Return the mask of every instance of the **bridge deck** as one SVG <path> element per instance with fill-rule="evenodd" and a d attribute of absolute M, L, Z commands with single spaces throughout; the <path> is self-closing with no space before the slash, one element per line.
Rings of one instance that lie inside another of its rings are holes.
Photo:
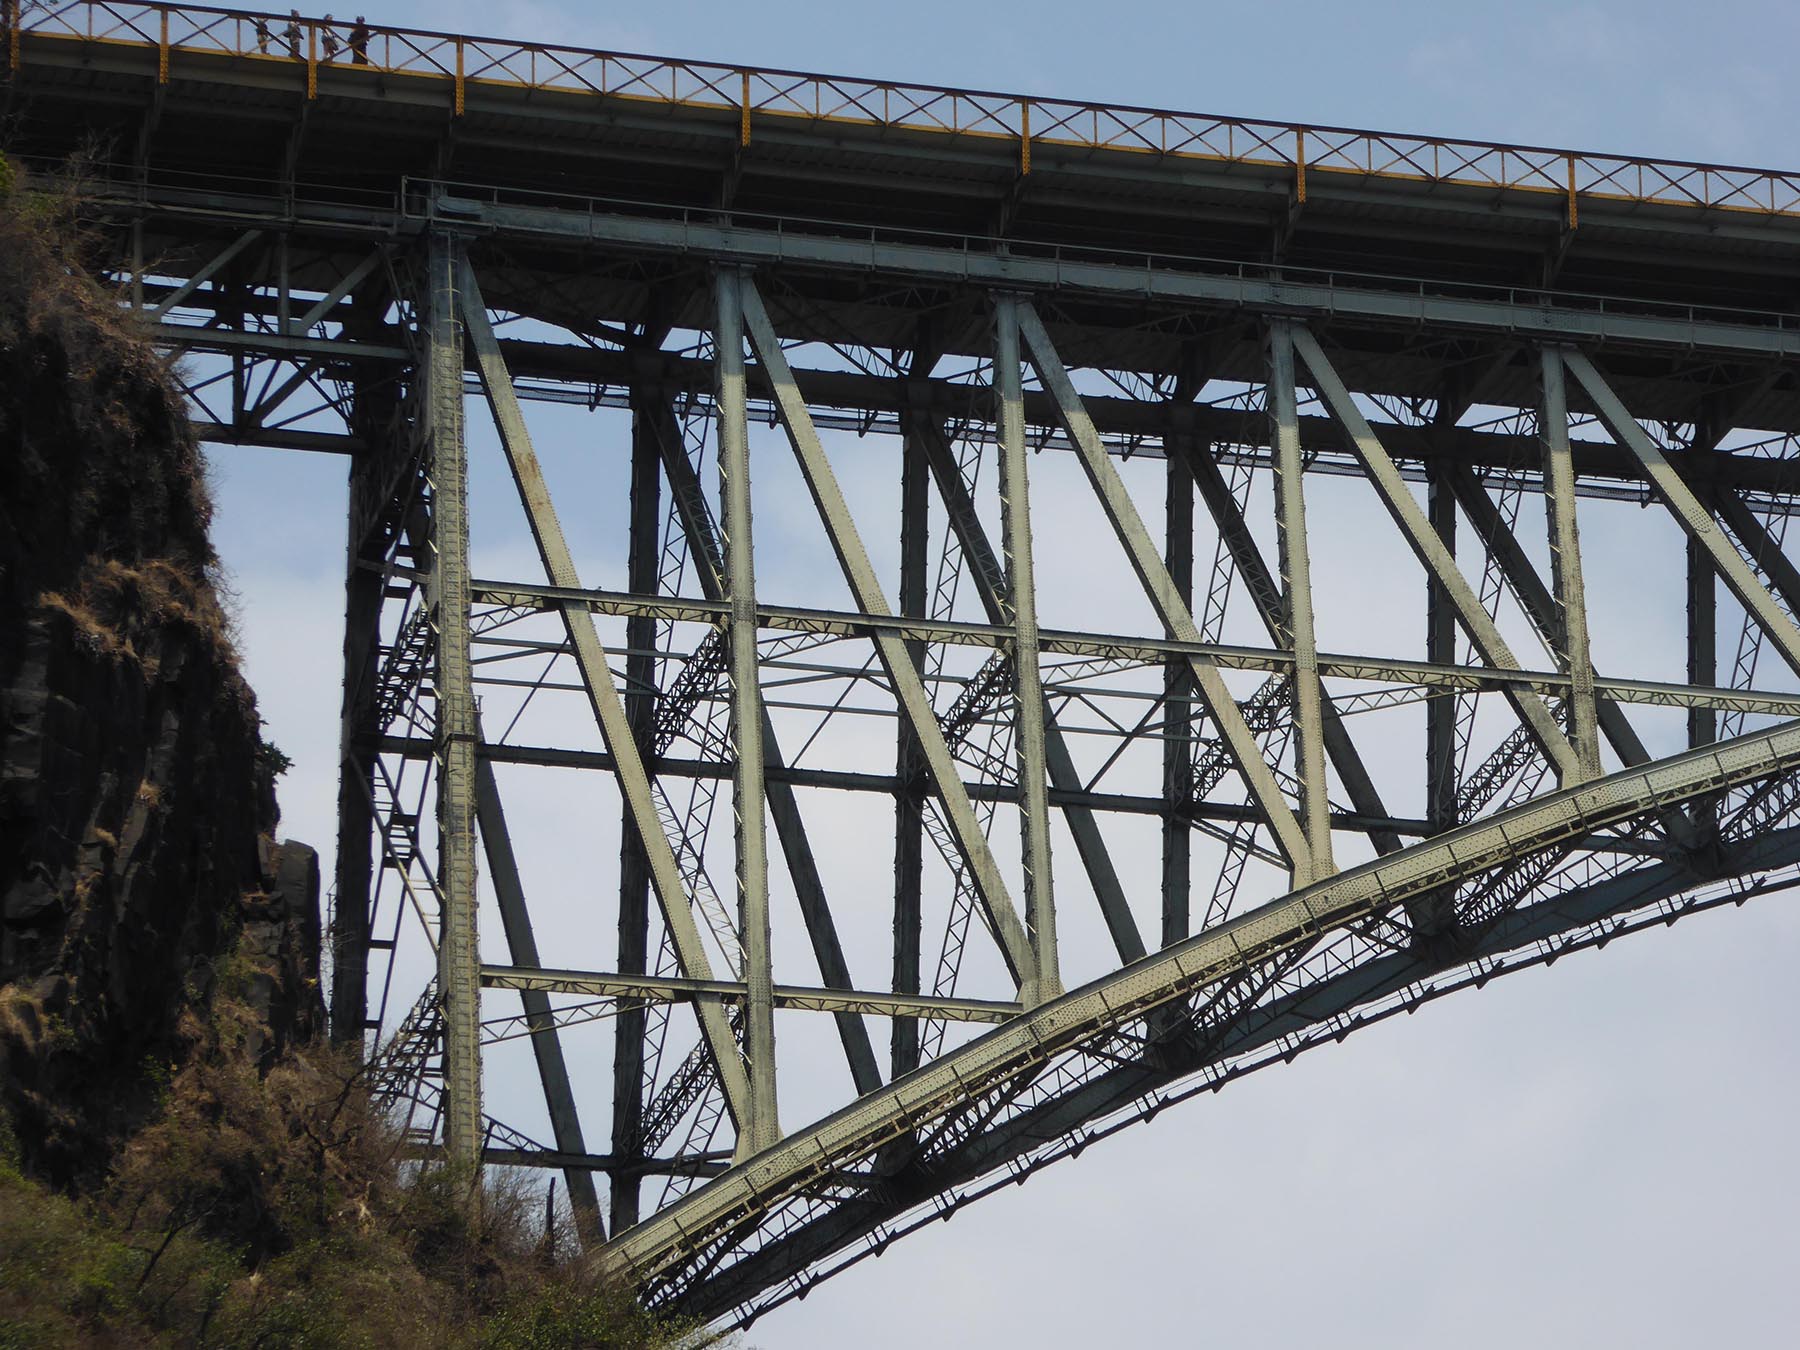
<path fill-rule="evenodd" d="M 403 174 L 945 231 L 1516 285 L 1554 284 L 1560 290 L 1753 309 L 1789 309 L 1800 266 L 1800 174 L 1101 105 L 993 92 L 943 89 L 392 29 L 375 29 L 362 64 L 322 58 L 323 24 L 305 20 L 298 61 L 284 55 L 283 16 L 262 16 L 276 33 L 260 54 L 250 12 L 90 1 L 25 13 L 11 91 L 20 149 L 54 155 L 97 133 L 156 175 L 196 174 L 317 184 L 387 195 Z"/>
<path fill-rule="evenodd" d="M 15 154 L 55 161 L 89 145 L 151 193 L 231 193 L 245 215 L 278 218 L 301 200 L 365 207 L 375 228 L 399 228 L 393 209 L 408 179 L 454 180 L 575 200 L 580 209 L 643 211 L 646 203 L 779 222 L 787 233 L 908 230 L 953 249 L 1046 251 L 1123 261 L 1155 254 L 1201 269 L 1260 268 L 1266 275 L 1403 277 L 1412 286 L 1495 288 L 1517 305 L 1661 308 L 1792 327 L 1800 279 L 1800 175 L 1088 105 L 382 29 L 370 37 L 367 65 L 322 59 L 323 25 L 305 20 L 298 61 L 285 56 L 284 17 L 269 16 L 271 52 L 259 54 L 250 14 L 190 7 L 81 2 L 26 14 L 4 92 Z M 699 320 L 710 304 L 701 266 L 662 263 L 570 271 L 567 241 L 512 242 L 490 288 L 497 303 L 555 320 L 554 307 L 638 322 L 654 307 L 679 324 Z M 1790 372 L 1664 356 L 1623 359 L 1614 372 L 1644 416 L 1702 421 L 1724 406 L 1737 426 L 1800 429 L 1800 393 Z M 1179 333 L 1149 319 L 1140 300 L 1101 306 L 1089 296 L 1051 316 L 1075 354 L 1094 349 L 1116 367 L 1173 374 L 1196 333 L 1206 339 L 1212 375 L 1252 379 L 1261 362 L 1257 339 L 1229 312 L 1197 312 Z M 1415 325 L 1339 323 L 1333 334 L 1366 389 L 1431 398 L 1458 372 L 1482 368 L 1485 397 L 1499 404 L 1529 402 L 1530 363 L 1492 365 L 1488 347 L 1420 337 Z M 796 282 L 807 302 L 777 319 L 799 337 L 852 320 L 866 340 L 912 343 L 916 316 L 896 310 L 884 337 L 880 283 L 858 286 L 842 276 Z M 162 234 L 152 220 L 143 247 L 156 258 L 216 248 L 191 216 Z M 950 314 L 935 340 L 948 351 L 979 349 L 979 331 Z"/>

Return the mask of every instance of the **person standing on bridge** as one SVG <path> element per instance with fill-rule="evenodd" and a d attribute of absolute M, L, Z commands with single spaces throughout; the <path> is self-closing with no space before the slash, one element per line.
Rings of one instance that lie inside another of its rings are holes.
<path fill-rule="evenodd" d="M 334 18 L 328 12 L 324 17 L 322 24 L 322 37 L 321 42 L 324 62 L 330 63 L 334 60 L 340 48 L 338 39 L 335 31 Z"/>
<path fill-rule="evenodd" d="M 270 39 L 270 30 L 266 21 L 260 17 L 256 17 L 253 22 L 254 32 L 257 52 L 264 55 L 268 54 Z"/>
<path fill-rule="evenodd" d="M 296 60 L 301 59 L 300 36 L 300 18 L 297 9 L 290 11 L 290 21 L 283 32 L 287 45 L 290 58 Z"/>
<path fill-rule="evenodd" d="M 349 46 L 353 64 L 366 65 L 368 61 L 367 50 L 370 34 L 363 15 L 358 15 L 349 36 Z"/>

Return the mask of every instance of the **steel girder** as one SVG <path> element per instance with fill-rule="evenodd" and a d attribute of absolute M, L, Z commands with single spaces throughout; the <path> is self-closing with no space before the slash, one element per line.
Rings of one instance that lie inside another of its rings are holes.
<path fill-rule="evenodd" d="M 422 1152 L 565 1169 L 594 1244 L 602 1180 L 614 1224 L 597 1255 L 661 1303 L 740 1322 L 910 1227 L 1183 1095 L 1494 973 L 1773 885 L 1796 860 L 1793 726 L 1659 759 L 1637 708 L 1800 718 L 1800 697 L 1780 681 L 1722 687 L 1705 659 L 1715 572 L 1755 638 L 1792 657 L 1795 575 L 1778 542 L 1797 472 L 1783 437 L 1740 432 L 1702 463 L 1634 415 L 1643 361 L 1787 359 L 1787 330 L 1729 316 L 1588 310 L 1361 281 L 1325 283 L 814 234 L 473 200 L 419 197 L 377 237 L 343 212 L 219 231 L 203 208 L 137 203 L 165 230 L 217 231 L 182 273 L 134 278 L 162 338 L 193 355 L 190 381 L 213 439 L 349 453 L 353 492 L 334 1028 L 347 1040 L 396 1031 L 377 1058 Z M 1654 497 L 1704 565 L 1686 683 L 1596 673 L 1576 518 L 1598 497 Z M 554 899 L 533 891 L 500 800 L 531 766 L 595 771 L 614 784 L 625 828 L 613 959 L 541 958 L 531 919 Z M 1436 598 L 1425 660 L 1372 641 L 1341 652 L 1319 638 L 1317 495 L 1331 475 L 1367 484 Z M 561 401 L 631 412 L 630 456 L 594 452 L 591 472 L 631 479 L 626 589 L 600 587 L 562 531 L 581 499 L 554 501 L 526 410 Z M 545 576 L 459 579 L 449 405 L 479 395 L 492 415 Z M 1045 535 L 1046 450 L 1072 457 L 1097 520 L 1152 617 L 1060 628 L 1037 613 L 1063 600 L 1041 577 L 1069 540 Z M 830 864 L 831 821 L 842 802 L 891 804 L 895 875 L 888 979 L 855 942 L 865 884 Z M 1395 396 L 1368 341 L 1388 324 L 1444 344 L 1441 374 L 1479 359 L 1511 371 L 1516 403 Z M 485 1115 L 467 1050 L 530 1040 L 551 1144 Z M 809 1125 L 774 1106 L 820 1065 L 784 1060 L 777 1032 L 814 1013 L 837 1023 L 845 1105 Z M 862 459 L 847 432 L 895 443 L 898 605 L 881 577 Z M 521 279 L 598 261 L 661 313 L 584 311 Z M 473 864 L 458 785 L 467 785 L 507 941 L 503 963 L 466 931 Z M 769 584 L 801 522 L 828 545 L 834 582 L 791 603 Z M 1399 772 L 1368 725 L 1433 709 L 1429 772 Z M 433 950 L 438 979 L 398 1018 L 385 999 L 414 932 Z M 892 774 L 813 748 L 872 719 L 899 754 Z M 1460 767 L 1447 751 L 1455 699 L 1490 705 L 1504 726 L 1472 733 L 1485 762 Z M 1178 331 L 1188 373 L 1132 363 L 1134 328 Z M 793 897 L 817 971 L 781 979 L 782 900 Z M 1548 583 L 1517 536 L 1520 491 L 1546 502 Z M 769 526 L 777 433 L 810 500 Z M 1246 329 L 1263 366 L 1206 366 L 1225 329 Z M 555 699 L 593 730 L 562 744 L 532 709 Z M 1139 868 L 1132 816 L 1161 823 L 1158 876 Z M 610 1152 L 588 1153 L 600 1080 L 610 1080 Z M 524 1012 L 485 1020 L 477 988 L 519 991 Z M 864 1019 L 892 1019 L 885 1082 Z M 731 803 L 732 840 L 707 837 L 714 794 Z M 1216 553 L 1205 593 L 1196 593 L 1195 544 Z M 728 864 L 736 877 L 734 913 L 708 876 Z M 1544 637 L 1543 660 L 1514 655 L 1520 631 Z M 484 704 L 478 725 L 458 682 L 464 664 Z M 355 884 L 372 829 L 375 884 Z M 1135 459 L 1166 460 L 1146 494 Z M 1625 769 L 1601 775 L 1600 737 Z M 1065 827 L 1082 867 L 1056 857 Z M 1549 765 L 1566 786 L 1534 796 Z M 1016 812 L 1017 849 L 995 827 Z"/>

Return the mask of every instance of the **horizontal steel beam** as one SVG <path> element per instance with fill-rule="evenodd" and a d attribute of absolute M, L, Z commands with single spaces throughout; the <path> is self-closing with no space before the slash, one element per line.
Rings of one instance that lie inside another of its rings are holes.
<path fill-rule="evenodd" d="M 533 1150 L 492 1146 L 483 1150 L 483 1161 L 499 1166 L 579 1171 L 600 1171 L 619 1176 L 712 1176 L 724 1171 L 729 1164 L 729 1155 L 689 1155 L 678 1158 L 648 1158 L 624 1155 L 575 1152 L 553 1149 Z M 438 1157 L 442 1152 L 427 1148 L 415 1148 L 402 1151 L 402 1157 Z"/>
<path fill-rule="evenodd" d="M 595 996 L 640 1002 L 688 1002 L 704 995 L 726 1003 L 741 1003 L 746 999 L 748 986 L 742 982 L 486 965 L 481 968 L 481 983 L 488 988 Z M 923 1017 L 937 1020 L 1000 1023 L 1019 1014 L 1023 1006 L 1017 1002 L 896 994 L 774 984 L 774 1006 L 798 1010 L 897 1017 Z"/>
<path fill-rule="evenodd" d="M 498 344 L 515 379 L 541 382 L 518 386 L 521 400 L 571 401 L 585 407 L 628 408 L 631 384 L 651 383 L 710 403 L 713 380 L 711 363 L 676 351 L 625 351 L 581 345 L 513 339 Z M 884 429 L 899 435 L 899 415 L 912 408 L 951 418 L 973 417 L 963 436 L 989 436 L 995 413 L 985 389 L 937 377 L 909 377 L 906 381 L 850 370 L 794 369 L 794 377 L 820 425 L 866 433 L 872 415 L 892 420 Z M 1536 461 L 1537 439 L 1473 425 L 1443 428 L 1383 422 L 1376 429 L 1407 478 L 1422 479 L 1421 464 L 1446 459 L 1476 469 Z M 242 351 L 297 360 L 327 358 L 410 362 L 408 350 L 398 344 L 311 338 L 164 323 L 156 327 L 156 341 L 178 351 L 219 354 Z M 1124 438 L 1132 456 L 1161 457 L 1172 410 L 1164 401 L 1097 395 L 1083 398 L 1096 426 L 1110 438 Z M 1636 458 L 1619 445 L 1576 440 L 1570 444 L 1580 495 L 1643 500 L 1645 479 Z M 1211 443 L 1223 459 L 1233 457 L 1233 447 L 1265 447 L 1268 441 L 1268 417 L 1259 411 L 1197 403 L 1177 405 L 1184 431 Z M 1783 495 L 1800 487 L 1800 473 L 1791 462 L 1727 450 L 1709 452 L 1706 469 L 1714 482 Z M 1307 473 L 1361 476 L 1341 430 L 1331 418 L 1303 415 L 1297 420 L 1303 448 L 1342 459 L 1308 456 Z M 206 423 L 201 438 L 288 448 L 361 451 L 354 439 L 311 432 L 292 433 L 309 439 L 288 443 L 274 433 Z M 1057 417 L 1048 394 L 1030 389 L 1023 396 L 1027 422 L 1034 427 L 1053 428 Z M 767 399 L 767 382 L 759 366 L 745 372 L 752 397 Z M 1074 449 L 1058 431 L 1041 440 L 1045 448 Z M 1538 491 L 1535 474 L 1525 484 Z M 1108 442 L 1114 454 L 1127 448 Z"/>
<path fill-rule="evenodd" d="M 758 604 L 758 625 L 770 629 L 858 638 L 891 636 L 992 649 L 1009 648 L 1015 639 L 1010 628 L 1000 625 Z M 1467 690 L 1523 689 L 1563 696 L 1570 690 L 1571 678 L 1562 672 L 1456 665 L 1321 653 L 1318 662 L 1322 677 Z M 1295 663 L 1292 651 L 1182 641 L 1175 639 L 1044 629 L 1040 635 L 1040 649 L 1051 654 L 1120 659 L 1154 666 L 1179 655 L 1200 657 L 1224 669 L 1289 672 Z M 525 583 L 475 581 L 471 590 L 477 603 L 558 610 L 570 603 L 585 603 L 592 612 L 613 615 L 648 615 L 664 621 L 718 624 L 725 618 L 726 603 L 696 598 L 650 596 L 592 588 L 563 588 Z M 1800 716 L 1800 695 L 1605 678 L 1596 681 L 1596 692 L 1617 702 L 1672 707 L 1713 707 L 1784 716 Z"/>
<path fill-rule="evenodd" d="M 206 444 L 239 445 L 334 454 L 357 455 L 365 453 L 368 447 L 360 438 L 346 434 L 253 426 L 238 428 L 211 420 L 195 419 L 192 424 L 197 439 Z"/>
<path fill-rule="evenodd" d="M 765 771 L 767 782 L 817 789 L 892 794 L 913 790 L 917 785 L 894 774 L 770 765 Z M 607 752 L 543 746 L 482 744 L 477 755 L 491 763 L 613 772 L 617 762 Z M 1156 796 L 1109 793 L 1052 786 L 1048 790 L 1051 805 L 1125 814 L 1162 815 L 1170 810 L 1166 799 Z M 1334 812 L 1334 828 L 1364 831 L 1379 829 L 1416 837 L 1431 833 L 1433 826 L 1421 819 L 1363 815 L 1355 812 Z M 665 758 L 656 762 L 656 773 L 662 777 L 713 779 L 730 779 L 733 767 L 726 761 Z M 1257 810 L 1243 803 L 1203 801 L 1188 803 L 1179 813 L 1193 822 L 1231 822 L 1261 819 Z M 432 754 L 432 741 L 419 737 L 384 736 L 367 741 L 361 748 L 383 754 L 423 760 Z M 973 801 L 1018 802 L 1017 786 L 964 780 L 963 787 Z"/>
<path fill-rule="evenodd" d="M 604 213 L 576 200 L 567 209 L 488 202 L 439 191 L 427 199 L 424 220 L 526 237 L 550 237 L 742 265 L 795 264 L 937 282 L 1129 300 L 1150 300 L 1326 320 L 1348 317 L 1407 326 L 1427 325 L 1457 330 L 1571 342 L 1616 342 L 1787 358 L 1800 355 L 1800 326 L 1772 315 L 1757 323 L 1685 312 L 1657 313 L 1560 304 L 1552 293 L 1505 291 L 1492 295 L 1448 294 L 1400 283 L 1352 285 L 1347 279 L 1285 280 L 1247 265 L 1224 275 L 1182 269 L 1181 260 L 1122 254 L 1117 261 L 955 248 L 899 239 L 885 232 L 858 237 L 719 224 L 709 216 L 648 217 Z"/>
<path fill-rule="evenodd" d="M 174 322 L 163 317 L 152 324 L 156 341 L 181 350 L 219 354 L 244 352 L 307 359 L 331 357 L 339 360 L 412 362 L 417 356 L 405 347 L 377 342 L 316 336 L 311 334 L 233 329 Z M 222 298 L 209 293 L 203 297 L 209 300 Z"/>

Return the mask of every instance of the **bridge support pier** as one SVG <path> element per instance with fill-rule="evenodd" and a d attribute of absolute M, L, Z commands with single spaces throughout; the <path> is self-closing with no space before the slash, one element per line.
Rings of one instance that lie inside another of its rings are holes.
<path fill-rule="evenodd" d="M 1014 634 L 1012 655 L 1017 763 L 1021 803 L 1022 854 L 1025 874 L 1028 933 L 1034 965 L 1021 990 L 1021 1001 L 1028 1009 L 1063 992 L 1058 963 L 1045 757 L 1045 713 L 1040 661 L 1024 425 L 1017 300 L 1003 294 L 996 299 L 997 346 L 994 377 L 999 404 L 1001 510 L 1008 599 Z"/>
<path fill-rule="evenodd" d="M 384 514 L 379 476 L 368 459 L 350 461 L 342 702 L 340 716 L 339 783 L 333 900 L 330 927 L 333 979 L 330 997 L 330 1033 L 333 1041 L 362 1057 L 367 1026 L 367 988 L 372 886 L 373 774 L 368 743 L 380 731 L 375 722 L 380 613 L 382 608 L 384 535 L 378 522 Z M 358 389 L 356 416 L 365 439 L 379 434 Z"/>
<path fill-rule="evenodd" d="M 454 238 L 436 233 L 428 249 L 425 389 L 427 475 L 431 486 L 430 551 L 427 591 L 436 639 L 437 741 L 440 917 L 437 973 L 445 1026 L 444 1148 L 451 1164 L 478 1172 L 482 1145 L 479 954 L 476 927 L 476 750 L 479 739 L 471 667 L 468 489 L 463 407 L 463 340 L 457 312 L 461 250 Z"/>
<path fill-rule="evenodd" d="M 731 735 L 738 909 L 747 993 L 744 1028 L 750 1090 L 749 1119 L 740 1123 L 738 1155 L 745 1158 L 779 1141 L 780 1133 L 777 1107 L 769 901 L 762 701 L 760 695 L 741 289 L 745 281 L 735 269 L 726 268 L 716 278 L 715 358 L 719 400 L 718 457 L 723 508 L 724 576 L 730 609 L 728 625 Z"/>
<path fill-rule="evenodd" d="M 661 391 L 639 383 L 631 388 L 631 465 L 627 565 L 628 585 L 634 593 L 649 595 L 659 590 L 661 483 L 659 438 L 665 420 L 674 421 Z M 643 1153 L 641 1136 L 645 1096 L 651 1086 L 644 1082 L 647 1013 L 643 1005 L 621 1005 L 614 1030 L 612 1149 L 614 1157 L 633 1162 Z M 621 806 L 620 882 L 617 933 L 619 970 L 640 975 L 649 972 L 650 864 L 626 803 Z M 655 773 L 654 726 L 657 693 L 656 620 L 642 613 L 626 620 L 626 683 L 624 702 L 632 737 L 649 772 Z M 610 1215 L 613 1232 L 632 1226 L 639 1217 L 642 1175 L 625 1166 L 610 1176 Z"/>

